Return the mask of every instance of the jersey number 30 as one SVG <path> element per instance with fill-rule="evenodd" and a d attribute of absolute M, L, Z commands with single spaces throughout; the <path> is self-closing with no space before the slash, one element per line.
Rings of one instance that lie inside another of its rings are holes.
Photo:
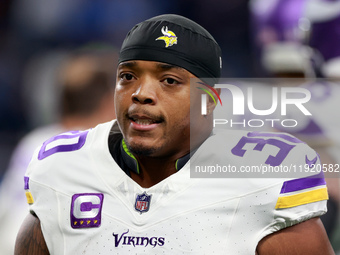
<path fill-rule="evenodd" d="M 290 142 L 295 143 L 303 143 L 299 139 L 285 134 L 275 133 L 248 132 L 247 137 L 243 136 L 236 146 L 231 150 L 233 154 L 238 156 L 243 157 L 246 151 L 244 148 L 245 145 L 250 143 L 257 144 L 252 150 L 262 151 L 265 145 L 272 145 L 280 149 L 275 156 L 270 155 L 265 162 L 267 164 L 271 166 L 279 166 L 283 161 L 291 150 L 296 145 L 292 145 L 274 138 L 274 137 L 278 137 Z M 270 139 L 258 138 L 260 137 L 265 137 Z"/>
<path fill-rule="evenodd" d="M 53 137 L 44 142 L 40 150 L 38 155 L 38 159 L 41 160 L 53 154 L 60 152 L 65 152 L 79 150 L 85 143 L 86 138 L 88 133 L 88 131 L 73 131 L 65 133 Z M 65 142 L 66 143 L 61 145 L 59 141 L 59 145 L 54 145 L 53 142 L 64 139 L 70 141 L 72 141 L 69 139 L 73 139 L 78 137 L 77 142 L 73 143 Z"/>

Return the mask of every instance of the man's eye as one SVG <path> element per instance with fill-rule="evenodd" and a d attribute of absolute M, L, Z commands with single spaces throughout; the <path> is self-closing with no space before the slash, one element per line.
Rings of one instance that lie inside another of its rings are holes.
<path fill-rule="evenodd" d="M 133 79 L 133 75 L 128 73 L 124 74 L 122 74 L 121 77 L 121 79 L 130 81 L 131 80 Z"/>
<path fill-rule="evenodd" d="M 178 81 L 174 80 L 176 79 L 171 78 L 167 78 L 163 81 L 166 83 L 171 85 L 178 84 Z"/>

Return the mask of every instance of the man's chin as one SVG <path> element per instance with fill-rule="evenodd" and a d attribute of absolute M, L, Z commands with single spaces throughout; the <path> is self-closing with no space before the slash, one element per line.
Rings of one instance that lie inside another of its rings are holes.
<path fill-rule="evenodd" d="M 149 146 L 142 144 L 132 144 L 126 143 L 129 150 L 129 151 L 135 155 L 140 156 L 151 156 L 157 152 L 159 148 L 157 148 L 153 146 Z"/>

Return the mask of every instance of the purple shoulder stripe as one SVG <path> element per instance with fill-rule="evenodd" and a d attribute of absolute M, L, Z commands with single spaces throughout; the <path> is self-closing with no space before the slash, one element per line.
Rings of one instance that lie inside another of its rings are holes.
<path fill-rule="evenodd" d="M 292 192 L 301 190 L 318 186 L 325 185 L 326 185 L 326 182 L 324 178 L 324 174 L 322 171 L 316 175 L 304 178 L 296 179 L 284 182 L 281 190 L 280 194 Z"/>

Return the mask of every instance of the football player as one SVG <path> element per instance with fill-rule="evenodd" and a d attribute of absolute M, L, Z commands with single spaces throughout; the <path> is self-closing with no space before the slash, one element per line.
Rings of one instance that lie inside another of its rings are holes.
<path fill-rule="evenodd" d="M 274 167 L 294 165 L 307 165 L 312 168 L 320 164 L 317 154 L 305 144 L 290 135 L 231 130 L 213 131 L 213 110 L 219 93 L 210 86 L 217 83 L 221 70 L 220 48 L 212 36 L 201 26 L 190 20 L 178 15 L 161 15 L 137 24 L 127 35 L 120 50 L 115 97 L 115 107 L 117 119 L 89 130 L 69 132 L 49 139 L 36 151 L 25 176 L 25 190 L 31 213 L 27 217 L 17 238 L 15 254 L 237 254 L 334 254 L 319 216 L 326 212 L 327 191 L 322 173 L 309 173 L 300 178 L 190 178 L 193 167 L 210 164 L 221 165 L 229 164 L 238 169 L 244 166 L 261 166 Z M 206 114 L 201 114 L 201 100 L 204 89 L 212 96 L 207 101 Z M 200 78 L 199 82 L 194 81 L 196 77 Z"/>

